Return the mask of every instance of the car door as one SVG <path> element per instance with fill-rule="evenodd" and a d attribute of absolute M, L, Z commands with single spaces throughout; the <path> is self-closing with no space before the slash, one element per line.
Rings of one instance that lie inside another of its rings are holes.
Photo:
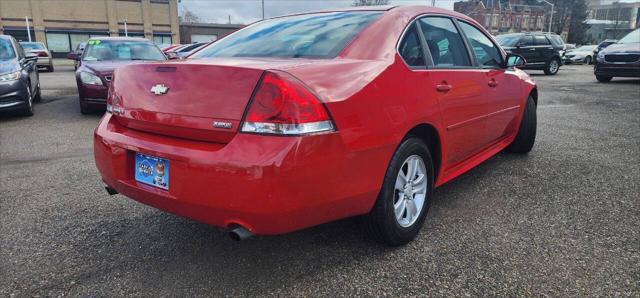
<path fill-rule="evenodd" d="M 447 17 L 433 16 L 428 16 L 416 20 L 427 60 L 428 67 L 427 94 L 437 99 L 440 107 L 444 137 L 442 142 L 444 147 L 443 155 L 445 169 L 452 169 L 462 162 L 481 151 L 486 146 L 486 126 L 485 117 L 487 113 L 487 107 L 482 95 L 486 82 L 481 73 L 474 70 L 469 53 L 464 45 L 464 41 L 452 19 Z"/>
<path fill-rule="evenodd" d="M 34 93 L 38 82 L 38 78 L 36 62 L 32 60 L 27 60 L 26 53 L 21 45 L 14 39 L 13 41 L 17 54 L 21 68 L 23 73 L 26 73 L 29 77 L 31 84 L 31 91 Z"/>
<path fill-rule="evenodd" d="M 529 65 L 533 64 L 537 64 L 541 61 L 536 51 L 535 42 L 533 36 L 529 35 L 524 35 L 521 39 L 517 45 L 516 50 L 511 52 L 523 56 Z"/>
<path fill-rule="evenodd" d="M 543 62 L 545 63 L 549 61 L 555 54 L 556 50 L 553 46 L 549 39 L 546 36 L 542 35 L 537 35 L 533 37 L 535 38 L 534 39 L 537 51 L 540 57 L 538 62 Z"/>
<path fill-rule="evenodd" d="M 465 21 L 457 21 L 461 29 L 465 36 L 468 45 L 471 47 L 475 62 L 483 76 L 486 83 L 484 86 L 483 99 L 487 104 L 488 113 L 486 119 L 486 143 L 490 145 L 500 141 L 505 137 L 511 135 L 517 126 L 517 117 L 521 108 L 520 88 L 521 84 L 519 79 L 513 69 L 507 69 L 503 67 L 504 63 L 504 58 L 497 45 L 481 30 L 477 27 Z"/>

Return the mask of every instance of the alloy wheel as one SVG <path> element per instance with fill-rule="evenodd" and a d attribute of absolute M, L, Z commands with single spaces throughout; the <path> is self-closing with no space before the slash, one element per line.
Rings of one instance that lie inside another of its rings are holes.
<path fill-rule="evenodd" d="M 428 180 L 426 167 L 422 158 L 417 155 L 412 155 L 405 160 L 397 176 L 395 186 L 394 203 L 393 207 L 395 216 L 398 223 L 402 227 L 407 228 L 413 225 L 419 217 L 425 204 L 427 190 Z"/>
<path fill-rule="evenodd" d="M 558 71 L 559 65 L 557 60 L 553 59 L 550 63 L 549 67 L 549 71 L 552 73 L 556 73 Z"/>

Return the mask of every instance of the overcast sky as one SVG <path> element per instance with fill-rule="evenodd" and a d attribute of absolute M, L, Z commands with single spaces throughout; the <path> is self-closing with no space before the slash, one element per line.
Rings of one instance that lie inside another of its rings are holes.
<path fill-rule="evenodd" d="M 216 23 L 228 23 L 229 16 L 231 16 L 231 22 L 235 24 L 247 24 L 255 21 L 261 19 L 261 0 L 181 0 L 179 7 L 180 11 L 187 9 L 198 16 L 203 22 Z M 270 17 L 300 12 L 328 9 L 345 7 L 349 7 L 354 2 L 351 0 L 265 0 L 265 17 Z M 431 0 L 391 0 L 390 5 L 430 5 Z M 460 0 L 436 0 L 436 6 L 451 9 L 453 9 L 453 3 Z"/>

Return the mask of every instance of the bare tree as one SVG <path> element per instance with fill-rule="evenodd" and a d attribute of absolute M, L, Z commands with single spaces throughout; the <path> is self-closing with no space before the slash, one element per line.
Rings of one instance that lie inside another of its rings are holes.
<path fill-rule="evenodd" d="M 390 1 L 388 0 L 354 0 L 353 2 L 353 6 L 369 6 L 384 5 L 388 5 Z"/>
<path fill-rule="evenodd" d="M 182 23 L 197 23 L 201 22 L 200 18 L 195 14 L 189 10 L 188 9 L 184 9 L 180 15 L 179 18 L 179 22 Z"/>

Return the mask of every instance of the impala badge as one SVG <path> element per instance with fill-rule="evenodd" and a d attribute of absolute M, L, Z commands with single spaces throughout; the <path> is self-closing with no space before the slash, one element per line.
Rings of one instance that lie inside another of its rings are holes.
<path fill-rule="evenodd" d="M 216 128 L 231 129 L 232 127 L 232 123 L 230 122 L 214 121 L 213 124 L 214 127 Z"/>
<path fill-rule="evenodd" d="M 157 84 L 150 89 L 150 93 L 151 92 L 156 95 L 162 95 L 167 93 L 169 89 L 169 87 L 168 87 L 163 84 Z"/>

